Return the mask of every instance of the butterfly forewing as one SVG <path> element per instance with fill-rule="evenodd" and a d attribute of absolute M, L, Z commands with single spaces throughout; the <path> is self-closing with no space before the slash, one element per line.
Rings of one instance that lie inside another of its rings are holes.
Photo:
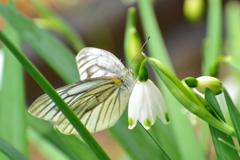
<path fill-rule="evenodd" d="M 125 68 L 121 61 L 111 53 L 105 50 L 100 49 L 96 48 L 84 48 L 84 49 L 80 51 L 76 57 L 76 61 L 77 63 L 80 76 L 81 81 L 82 80 L 90 78 L 100 77 L 113 76 L 119 75 Z"/>

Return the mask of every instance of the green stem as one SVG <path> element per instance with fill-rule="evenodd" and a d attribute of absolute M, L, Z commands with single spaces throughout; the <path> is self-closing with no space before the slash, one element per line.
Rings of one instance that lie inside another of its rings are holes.
<path fill-rule="evenodd" d="M 34 79 L 40 86 L 49 96 L 55 103 L 66 117 L 76 130 L 83 139 L 93 151 L 99 159 L 104 160 L 109 158 L 107 155 L 96 141 L 85 127 L 79 120 L 73 112 L 63 100 L 57 93 L 53 87 L 50 84 L 34 66 L 15 46 L 11 43 L 3 33 L 4 32 L 0 31 L 0 38 L 2 41 L 8 48 L 12 53 L 18 60 L 26 70 Z"/>
<path fill-rule="evenodd" d="M 171 159 L 163 148 L 158 142 L 151 134 L 151 133 L 142 126 L 142 123 L 141 125 L 142 127 L 152 139 L 161 150 L 167 158 L 168 160 L 172 160 Z"/>
<path fill-rule="evenodd" d="M 227 142 L 221 138 L 218 138 L 218 140 L 231 148 L 237 151 L 238 152 L 240 152 L 240 150 L 234 146 Z"/>
<path fill-rule="evenodd" d="M 218 72 L 217 70 L 218 70 L 217 66 L 215 66 L 217 59 L 221 52 L 222 34 L 221 36 L 222 22 L 221 17 L 222 9 L 221 0 L 208 0 L 208 4 L 207 27 L 207 36 L 204 47 L 204 60 L 203 71 L 203 75 L 216 76 L 217 76 Z"/>

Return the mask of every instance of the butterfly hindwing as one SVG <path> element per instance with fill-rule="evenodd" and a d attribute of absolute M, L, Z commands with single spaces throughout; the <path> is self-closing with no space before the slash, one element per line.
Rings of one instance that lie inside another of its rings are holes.
<path fill-rule="evenodd" d="M 69 106 L 90 132 L 95 132 L 103 130 L 110 127 L 114 124 L 116 123 L 116 122 L 122 114 L 125 108 L 128 101 L 128 96 L 125 95 L 126 90 L 117 84 L 111 84 L 111 87 L 110 84 L 106 91 L 100 87 L 99 89 L 99 86 L 93 90 L 80 97 L 74 102 Z M 65 117 L 64 115 L 61 115 L 58 120 L 57 122 L 57 126 L 60 131 L 66 134 L 76 134 L 77 132 Z M 94 103 L 97 99 L 95 95 L 99 92 L 98 102 Z M 107 86 L 109 82 L 105 82 L 102 86 Z M 88 104 L 88 99 L 90 99 L 92 104 Z M 97 93 L 91 94 L 96 91 Z"/>

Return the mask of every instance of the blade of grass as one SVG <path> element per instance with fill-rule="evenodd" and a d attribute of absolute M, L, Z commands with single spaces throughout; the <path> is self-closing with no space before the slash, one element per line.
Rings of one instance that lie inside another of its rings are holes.
<path fill-rule="evenodd" d="M 178 150 L 172 150 L 172 153 L 169 153 L 169 155 L 176 155 L 177 151 L 180 156 L 178 159 L 190 160 L 193 159 L 201 159 L 201 160 L 205 159 L 203 151 L 200 146 L 199 142 L 197 140 L 189 121 L 186 116 L 182 114 L 182 108 L 178 101 L 173 97 L 169 91 L 163 84 L 158 77 L 158 85 L 160 86 L 168 105 L 171 124 L 170 123 L 171 130 L 168 131 L 173 133 L 175 142 L 172 144 L 170 141 L 174 138 L 168 136 L 164 138 L 168 138 L 169 142 L 162 146 L 167 150 L 167 146 L 170 150 L 174 145 L 178 147 Z M 138 3 L 140 11 L 140 16 L 142 23 L 144 31 L 145 37 L 152 36 L 147 45 L 151 56 L 160 60 L 172 71 L 174 70 L 169 59 L 165 45 L 160 31 L 158 25 L 156 18 L 154 14 L 154 10 L 152 6 L 151 1 L 139 0 Z M 159 129 L 155 131 L 156 135 L 160 133 L 165 131 Z M 191 152 L 187 152 L 190 147 L 192 150 Z M 157 139 L 162 139 L 163 137 L 159 136 Z M 181 127 L 184 126 L 184 129 Z"/>
<path fill-rule="evenodd" d="M 234 144 L 232 138 L 227 135 L 224 133 L 209 125 L 210 130 L 212 138 L 212 139 L 218 160 L 226 160 L 230 159 L 234 160 L 238 160 L 239 158 L 237 151 L 228 146 L 224 144 L 218 140 L 219 138 L 223 139 L 229 143 L 232 144 Z"/>
<path fill-rule="evenodd" d="M 239 144 L 240 142 L 240 114 L 238 110 L 234 104 L 226 89 L 224 87 L 223 93 L 224 91 L 224 95 L 228 109 L 233 125 L 236 133 L 236 137 L 238 141 Z"/>
<path fill-rule="evenodd" d="M 49 96 L 55 103 L 73 126 L 81 136 L 85 142 L 86 142 L 96 155 L 99 159 L 109 159 L 109 158 L 103 150 L 85 127 L 63 100 L 49 83 L 33 65 L 19 50 L 18 51 L 0 30 L 0 38 L 2 41 L 14 55 L 26 70 L 34 79 Z"/>
<path fill-rule="evenodd" d="M 27 156 L 28 154 L 28 147 L 26 133 L 26 123 L 25 116 L 27 112 L 25 107 L 24 84 L 23 71 L 21 65 L 15 58 L 7 48 L 3 46 L 4 61 L 3 70 L 3 77 L 1 86 L 0 91 L 0 114 L 1 112 L 0 121 L 0 137 L 2 138 L 17 149 L 24 155 Z M 18 34 L 7 24 L 5 24 L 4 32 L 10 36 L 12 41 L 20 48 L 20 40 Z"/>
<path fill-rule="evenodd" d="M 38 13 L 43 17 L 50 29 L 52 29 L 57 32 L 64 36 L 64 38 L 68 40 L 70 44 L 70 46 L 71 44 L 76 52 L 77 52 L 85 46 L 82 40 L 74 30 L 68 25 L 57 15 L 51 11 L 48 7 L 38 0 L 28 0 L 29 2 L 33 4 Z"/>
<path fill-rule="evenodd" d="M 223 114 L 220 108 L 215 96 L 209 88 L 206 88 L 205 94 L 205 98 L 210 105 L 218 115 L 221 119 L 225 121 L 224 115 Z"/>
<path fill-rule="evenodd" d="M 0 137 L 0 151 L 7 157 L 12 160 L 28 160 L 28 158 L 23 155 L 17 150 L 9 144 L 2 139 Z"/>
<path fill-rule="evenodd" d="M 212 138 L 212 139 L 217 156 L 219 160 L 232 159 L 236 160 L 239 159 L 238 152 L 234 149 L 230 147 L 219 141 L 219 138 L 222 139 L 229 144 L 230 144 L 234 146 L 234 143 L 231 136 L 228 135 L 209 125 L 210 130 Z M 205 93 L 205 97 L 207 101 L 215 110 L 221 118 L 221 119 L 225 121 L 225 120 L 220 108 L 215 96 L 210 89 L 207 88 Z"/>
<path fill-rule="evenodd" d="M 0 2 L 0 13 L 7 22 L 18 32 L 19 36 L 25 40 L 44 60 L 48 65 L 52 67 L 65 82 L 69 83 L 73 83 L 77 81 L 79 81 L 79 76 L 77 68 L 75 61 L 75 58 L 72 52 L 64 46 L 64 45 L 42 29 L 40 29 L 28 19 L 17 11 L 16 10 L 16 9 L 10 6 L 4 5 Z M 67 58 L 70 61 L 66 61 Z"/>
<path fill-rule="evenodd" d="M 240 150 L 233 145 L 232 145 L 220 138 L 218 138 L 219 141 L 230 147 L 238 152 L 240 152 Z"/>
<path fill-rule="evenodd" d="M 221 20 L 221 7 L 222 9 L 221 2 L 222 4 L 221 0 L 208 0 L 208 8 L 207 13 L 208 11 L 207 18 L 207 37 L 204 44 L 204 58 L 203 67 L 202 69 L 203 75 L 216 76 L 217 76 L 218 72 L 218 67 L 217 69 L 216 63 L 221 52 L 221 46 L 222 40 L 221 31 L 222 27 Z"/>
<path fill-rule="evenodd" d="M 226 21 L 227 29 L 226 27 L 227 35 L 227 48 L 226 46 L 227 52 L 228 54 L 235 59 L 240 59 L 240 54 L 239 56 L 240 48 L 239 42 L 240 40 L 240 32 L 239 28 L 240 24 L 240 3 L 237 1 L 229 1 L 226 6 Z"/>

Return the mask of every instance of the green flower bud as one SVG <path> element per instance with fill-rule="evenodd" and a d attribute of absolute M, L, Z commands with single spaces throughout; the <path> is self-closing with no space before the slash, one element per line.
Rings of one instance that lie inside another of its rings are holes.
<path fill-rule="evenodd" d="M 223 90 L 223 86 L 220 80 L 214 77 L 206 76 L 200 76 L 202 77 L 198 77 L 197 80 L 197 85 L 196 87 L 197 91 L 198 91 L 203 94 L 205 93 L 205 89 L 208 88 L 216 95 L 220 94 L 220 92 L 221 94 Z"/>
<path fill-rule="evenodd" d="M 184 5 L 184 14 L 187 19 L 191 22 L 195 22 L 199 21 L 202 17 L 204 9 L 204 1 L 202 0 L 185 0 Z"/>
<path fill-rule="evenodd" d="M 139 70 L 138 78 L 140 82 L 146 82 L 148 79 L 148 71 L 145 65 L 147 61 L 148 60 L 143 60 L 141 66 Z"/>
<path fill-rule="evenodd" d="M 195 88 L 197 85 L 197 80 L 195 78 L 191 77 L 188 77 L 184 79 L 184 80 L 189 87 L 191 88 Z"/>
<path fill-rule="evenodd" d="M 136 28 L 136 9 L 132 7 L 128 9 L 128 13 L 126 27 L 124 42 L 124 51 L 125 55 L 128 65 L 130 65 L 134 72 L 134 73 L 138 73 L 140 66 L 141 63 L 143 59 L 143 57 L 139 55 L 137 55 L 141 48 L 142 44 L 141 40 Z"/>

